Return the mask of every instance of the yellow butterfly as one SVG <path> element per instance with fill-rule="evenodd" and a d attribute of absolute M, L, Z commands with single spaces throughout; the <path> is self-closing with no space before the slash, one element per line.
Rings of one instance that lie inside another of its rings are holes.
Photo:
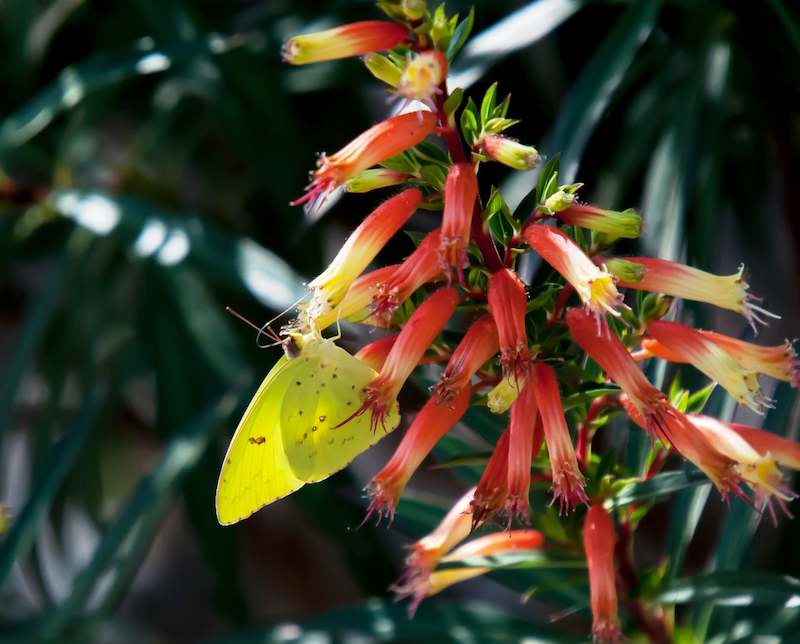
<path fill-rule="evenodd" d="M 236 430 L 223 463 L 216 494 L 216 511 L 219 522 L 224 525 L 233 524 L 249 516 L 262 507 L 286 496 L 308 483 L 321 481 L 347 466 L 353 459 L 383 437 L 384 432 L 372 432 L 370 428 L 371 414 L 363 414 L 346 421 L 362 404 L 362 390 L 379 375 L 315 329 L 305 334 L 293 333 L 283 342 L 285 355 L 278 361 L 263 381 L 248 407 Z M 400 420 L 396 402 L 386 422 L 386 433 L 396 428 Z"/>

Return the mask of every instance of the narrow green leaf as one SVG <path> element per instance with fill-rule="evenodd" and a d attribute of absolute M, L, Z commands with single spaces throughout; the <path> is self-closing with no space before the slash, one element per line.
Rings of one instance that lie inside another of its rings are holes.
<path fill-rule="evenodd" d="M 639 502 L 666 497 L 678 491 L 710 483 L 707 477 L 702 472 L 696 471 L 682 472 L 669 472 L 657 475 L 650 479 L 633 483 L 625 488 L 615 497 L 608 501 L 609 506 L 616 508 Z"/>
<path fill-rule="evenodd" d="M 451 62 L 458 52 L 463 46 L 469 37 L 473 27 L 474 21 L 474 7 L 471 7 L 468 17 L 461 21 L 455 29 L 447 50 L 447 58 Z"/>

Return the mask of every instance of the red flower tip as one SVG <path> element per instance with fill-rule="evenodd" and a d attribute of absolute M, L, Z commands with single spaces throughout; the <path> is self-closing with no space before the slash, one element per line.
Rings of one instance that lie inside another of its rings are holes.
<path fill-rule="evenodd" d="M 450 275 L 454 269 L 460 284 L 464 284 L 462 268 L 469 263 L 466 253 L 469 245 L 472 216 L 478 193 L 478 182 L 473 167 L 467 163 L 458 163 L 451 168 L 448 174 L 445 186 L 445 197 L 441 244 L 440 251 L 444 267 L 449 270 Z"/>
<path fill-rule="evenodd" d="M 399 306 L 403 304 L 413 292 L 426 283 L 431 281 L 442 272 L 439 254 L 439 247 L 441 243 L 441 229 L 437 229 L 426 236 L 417 248 L 397 269 L 386 282 L 379 285 L 379 292 L 373 301 L 374 311 L 373 315 L 377 323 L 382 322 L 388 323 Z"/>
<path fill-rule="evenodd" d="M 613 523 L 610 516 L 601 504 L 595 504 L 587 511 L 583 532 L 589 575 L 593 621 L 593 637 L 595 642 L 619 642 L 623 639 L 618 616 L 617 597 L 615 581 L 614 554 L 616 535 Z"/>
<path fill-rule="evenodd" d="M 317 162 L 317 168 L 312 175 L 312 181 L 305 187 L 306 193 L 290 205 L 306 204 L 307 211 L 322 205 L 331 192 L 359 173 L 383 161 L 420 143 L 436 124 L 436 116 L 429 112 L 422 112 L 398 115 L 373 126 L 336 153 L 328 157 L 323 152 Z"/>
<path fill-rule="evenodd" d="M 371 428 L 374 433 L 380 424 L 386 431 L 384 423 L 387 417 L 396 406 L 397 396 L 413 370 L 417 365 L 425 352 L 452 315 L 457 301 L 457 294 L 454 288 L 445 288 L 433 294 L 415 311 L 407 322 L 390 351 L 380 374 L 373 382 L 366 386 L 362 394 L 363 405 L 349 418 L 343 422 L 340 426 L 357 416 L 368 411 L 372 414 Z"/>
<path fill-rule="evenodd" d="M 488 300 L 490 311 L 497 325 L 503 371 L 505 376 L 521 374 L 529 379 L 532 367 L 532 360 L 527 343 L 527 334 L 525 328 L 525 318 L 527 302 L 527 295 L 523 285 L 514 272 L 509 269 L 503 269 L 492 276 L 489 287 Z"/>
<path fill-rule="evenodd" d="M 474 322 L 452 355 L 440 380 L 435 386 L 437 404 L 450 404 L 459 391 L 466 385 L 481 367 L 498 352 L 499 348 L 497 328 L 492 316 L 486 316 Z"/>

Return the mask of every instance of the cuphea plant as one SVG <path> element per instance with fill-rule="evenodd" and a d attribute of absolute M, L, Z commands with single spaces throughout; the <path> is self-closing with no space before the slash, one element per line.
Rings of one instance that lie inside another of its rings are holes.
<path fill-rule="evenodd" d="M 761 414 L 774 403 L 760 390 L 759 373 L 800 386 L 798 362 L 791 344 L 766 348 L 669 320 L 677 297 L 740 312 L 754 328 L 772 314 L 755 304 L 741 273 L 721 277 L 659 258 L 613 256 L 616 241 L 642 235 L 642 219 L 636 212 L 607 210 L 579 202 L 580 183 L 559 186 L 559 157 L 544 164 L 536 149 L 508 137 L 510 100 L 497 101 L 497 85 L 491 86 L 479 104 L 447 84 L 448 65 L 468 38 L 473 19 L 446 18 L 443 5 L 431 14 L 420 0 L 378 3 L 393 21 L 358 23 L 288 40 L 283 56 L 294 65 L 359 55 L 405 111 L 372 127 L 335 154 L 320 156 L 305 195 L 293 203 L 316 209 L 335 191 L 365 192 L 393 187 L 403 190 L 378 207 L 349 238 L 328 269 L 310 283 L 311 299 L 277 337 L 287 354 L 265 380 L 240 426 L 219 479 L 218 514 L 223 523 L 232 523 L 307 483 L 324 479 L 399 425 L 397 395 L 420 364 L 439 364 L 444 370 L 391 460 L 368 486 L 369 516 L 393 518 L 407 482 L 436 444 L 472 407 L 509 415 L 477 486 L 455 504 L 438 529 L 413 545 L 406 572 L 394 588 L 400 596 L 412 596 L 411 611 L 425 597 L 492 568 L 463 562 L 510 552 L 565 556 L 588 565 L 595 639 L 618 642 L 622 636 L 617 593 L 625 607 L 625 633 L 638 629 L 653 641 L 667 640 L 674 626 L 658 603 L 642 597 L 630 547 L 638 524 L 651 506 L 630 501 L 632 488 L 657 476 L 671 453 L 690 461 L 716 485 L 723 497 L 738 495 L 758 511 L 782 509 L 797 495 L 785 485 L 779 466 L 800 469 L 800 446 L 760 430 L 701 415 L 713 385 L 692 393 L 676 385 L 666 394 L 649 382 L 640 364 L 655 358 L 693 365 L 745 406 Z M 652 448 L 643 471 L 631 471 L 591 449 L 595 432 L 623 411 L 646 432 Z M 391 236 L 401 229 L 418 207 L 442 212 L 441 227 L 415 239 L 418 247 L 403 263 L 362 274 Z M 480 186 L 480 165 L 495 162 L 522 171 L 543 164 L 537 184 L 513 212 L 495 187 Z M 350 357 L 321 332 L 342 322 L 372 325 L 389 333 Z M 516 272 L 519 257 L 533 251 L 545 262 L 531 281 Z M 559 507 L 559 529 L 529 529 L 554 505 Z M 659 570 L 644 573 L 657 588 Z M 479 527 L 481 534 L 459 546 Z"/>

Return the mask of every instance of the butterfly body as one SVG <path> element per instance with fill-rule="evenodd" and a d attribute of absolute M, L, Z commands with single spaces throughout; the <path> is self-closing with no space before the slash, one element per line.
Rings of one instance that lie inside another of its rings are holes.
<path fill-rule="evenodd" d="M 240 421 L 225 458 L 217 487 L 216 507 L 219 523 L 228 525 L 245 518 L 260 508 L 286 496 L 306 484 L 323 480 L 343 468 L 382 437 L 382 433 L 372 434 L 369 415 L 358 416 L 344 423 L 360 406 L 363 389 L 377 376 L 376 372 L 318 333 L 292 334 L 284 345 L 285 353 L 265 378 Z M 386 429 L 390 431 L 400 423 L 396 405 Z"/>

